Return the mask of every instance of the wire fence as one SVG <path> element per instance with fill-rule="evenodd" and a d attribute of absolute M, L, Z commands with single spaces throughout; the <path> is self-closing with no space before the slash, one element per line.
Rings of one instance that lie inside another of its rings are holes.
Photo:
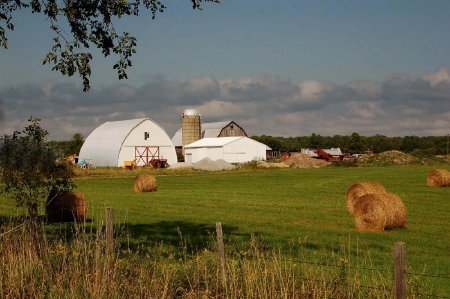
<path fill-rule="evenodd" d="M 345 263 L 326 263 L 283 256 L 282 258 L 284 261 L 288 261 L 292 263 L 298 263 L 308 265 L 315 267 L 324 267 L 357 271 L 359 273 L 367 272 L 368 271 L 386 274 L 393 274 L 393 269 L 389 269 L 373 267 L 356 266 Z M 329 283 L 350 288 L 373 290 L 378 290 L 385 293 L 389 293 L 393 292 L 395 286 L 383 285 L 371 285 L 356 283 L 349 283 L 344 280 L 334 280 Z M 450 274 L 439 274 L 419 273 L 415 271 L 410 271 L 406 270 L 404 274 L 409 277 L 427 278 L 445 280 L 445 284 L 450 284 Z M 429 292 L 419 292 L 414 290 L 410 290 L 407 295 L 428 298 L 435 298 L 450 299 L 450 296 L 437 294 Z M 17 225 L 0 234 L 0 242 L 2 237 L 15 231 L 26 224 L 22 223 Z M 257 257 L 247 256 L 244 258 L 262 258 L 267 260 L 274 259 L 269 256 L 259 255 Z M 317 279 L 301 277 L 301 280 L 307 281 L 324 282 Z M 99 223 L 103 225 L 103 221 Z"/>
<path fill-rule="evenodd" d="M 288 261 L 294 263 L 299 263 L 309 265 L 316 267 L 327 267 L 345 269 L 351 269 L 357 271 L 372 271 L 384 273 L 393 273 L 393 269 L 386 269 L 367 267 L 361 267 L 353 266 L 342 264 L 330 264 L 310 261 L 285 257 L 283 260 Z M 359 289 L 379 290 L 386 293 L 390 293 L 394 290 L 393 287 L 385 286 L 377 286 L 360 284 L 343 282 L 344 281 L 333 280 L 335 281 L 329 282 L 335 285 L 340 285 L 348 288 L 353 287 Z M 418 296 L 421 298 L 433 298 L 450 299 L 450 296 L 438 295 L 432 293 L 420 292 L 411 291 L 407 293 L 412 296 Z M 450 284 L 450 276 L 445 275 L 433 274 L 419 273 L 406 271 L 405 275 L 443 279 L 448 279 Z M 313 278 L 299 278 L 300 280 L 305 281 L 312 281 L 318 283 L 322 283 L 323 281 Z M 257 257 L 252 257 L 256 260 L 259 259 L 272 260 L 273 258 L 265 256 L 259 256 Z"/>

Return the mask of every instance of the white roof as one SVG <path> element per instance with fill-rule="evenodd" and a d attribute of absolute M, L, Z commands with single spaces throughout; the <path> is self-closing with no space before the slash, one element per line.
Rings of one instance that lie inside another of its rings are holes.
<path fill-rule="evenodd" d="M 331 155 L 343 155 L 343 154 L 340 148 L 331 148 L 329 149 L 324 149 L 325 152 Z"/>
<path fill-rule="evenodd" d="M 199 111 L 195 109 L 186 109 L 183 111 L 183 115 L 192 116 L 201 116 Z"/>
<path fill-rule="evenodd" d="M 208 123 L 202 123 L 201 126 L 201 138 L 211 138 L 218 137 L 222 129 L 230 123 L 232 122 L 231 120 L 229 121 L 216 122 Z M 182 129 L 180 128 L 175 134 L 172 139 L 174 146 L 182 146 Z"/>
<path fill-rule="evenodd" d="M 220 147 L 233 142 L 242 138 L 248 138 L 244 136 L 238 136 L 236 137 L 224 137 L 208 138 L 204 138 L 185 146 L 185 148 L 190 148 L 209 147 Z"/>
<path fill-rule="evenodd" d="M 185 148 L 194 148 L 215 147 L 221 147 L 228 144 L 235 142 L 241 139 L 249 139 L 256 143 L 258 143 L 266 146 L 266 150 L 271 150 L 271 148 L 266 145 L 261 143 L 246 136 L 236 136 L 232 137 L 224 137 L 208 138 L 204 138 L 185 146 Z"/>

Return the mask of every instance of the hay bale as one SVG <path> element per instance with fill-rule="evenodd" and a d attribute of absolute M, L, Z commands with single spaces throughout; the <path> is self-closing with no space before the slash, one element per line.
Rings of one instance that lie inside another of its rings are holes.
<path fill-rule="evenodd" d="M 385 210 L 386 210 L 384 201 L 376 197 L 372 194 L 367 194 L 360 197 L 359 198 L 354 207 L 354 217 L 356 229 L 359 231 L 383 231 L 386 224 L 386 215 Z"/>
<path fill-rule="evenodd" d="M 155 177 L 152 176 L 147 174 L 140 174 L 135 177 L 134 182 L 134 191 L 137 192 L 149 192 L 156 191 L 157 189 L 157 185 Z"/>
<path fill-rule="evenodd" d="M 85 221 L 87 212 L 87 205 L 85 197 L 82 192 L 62 192 L 52 191 L 49 195 L 47 200 L 46 209 L 46 213 L 48 221 L 53 222 L 70 222 L 74 221 L 81 222 Z"/>
<path fill-rule="evenodd" d="M 385 201 L 387 220 L 386 224 L 385 229 L 390 229 L 404 227 L 406 224 L 406 209 L 400 197 L 391 193 L 387 193 L 382 196 Z"/>
<path fill-rule="evenodd" d="M 444 169 L 436 169 L 427 174 L 427 186 L 432 187 L 445 187 L 450 186 L 450 172 Z"/>
<path fill-rule="evenodd" d="M 355 204 L 361 196 L 368 194 L 375 194 L 382 193 L 380 194 L 387 193 L 387 192 L 384 187 L 380 184 L 376 182 L 363 182 L 359 183 L 355 183 L 348 188 L 347 193 L 347 210 L 351 213 L 353 213 Z"/>
<path fill-rule="evenodd" d="M 406 210 L 401 199 L 397 195 L 389 193 L 379 194 L 367 194 L 360 197 L 354 207 L 354 213 L 356 229 L 360 231 L 382 231 L 394 228 L 403 227 L 406 223 Z"/>

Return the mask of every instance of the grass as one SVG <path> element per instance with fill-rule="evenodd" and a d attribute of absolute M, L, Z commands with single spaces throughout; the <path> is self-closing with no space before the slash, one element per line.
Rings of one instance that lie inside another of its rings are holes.
<path fill-rule="evenodd" d="M 290 267 L 296 261 L 373 268 L 391 271 L 393 244 L 397 241 L 404 241 L 407 246 L 408 272 L 450 277 L 450 265 L 447 260 L 450 246 L 450 234 L 447 228 L 450 223 L 450 188 L 428 188 L 425 183 L 426 173 L 435 168 L 428 166 L 405 166 L 399 167 L 337 168 L 333 167 L 318 169 L 287 169 L 253 170 L 211 173 L 191 171 L 146 170 L 157 176 L 158 192 L 137 194 L 133 192 L 133 178 L 137 172 L 94 169 L 77 177 L 76 184 L 88 200 L 90 222 L 85 227 L 94 226 L 103 222 L 104 207 L 109 206 L 113 207 L 115 220 L 122 228 L 121 247 L 136 250 L 142 246 L 160 250 L 162 245 L 168 258 L 173 252 L 181 256 L 180 248 L 192 254 L 194 259 L 203 251 L 210 252 L 214 247 L 214 224 L 219 221 L 223 223 L 227 255 L 237 257 L 251 257 L 255 251 L 249 249 L 250 244 L 257 243 L 261 251 L 270 254 L 279 250 L 281 257 L 271 260 L 275 263 L 283 262 Z M 346 190 L 352 183 L 367 180 L 380 182 L 387 190 L 401 196 L 408 212 L 406 228 L 382 233 L 363 233 L 354 231 L 353 217 L 346 211 Z M 449 279 L 415 275 L 409 275 L 409 287 L 430 290 L 441 296 L 450 293 Z M 16 209 L 10 200 L 0 197 L 0 207 L 3 216 L 19 215 L 20 211 Z M 354 278 L 362 273 L 357 271 L 345 274 Z M 381 281 L 390 280 L 389 272 L 379 272 L 389 274 Z M 61 232 L 61 226 L 53 226 L 54 230 Z M 372 277 L 364 280 L 372 285 Z M 241 262 L 238 272 L 245 268 Z M 266 267 L 274 267 L 273 263 Z"/>

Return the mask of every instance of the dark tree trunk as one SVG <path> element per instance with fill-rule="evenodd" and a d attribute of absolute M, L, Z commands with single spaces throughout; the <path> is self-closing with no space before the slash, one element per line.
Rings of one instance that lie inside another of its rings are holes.
<path fill-rule="evenodd" d="M 28 206 L 28 207 L 30 229 L 30 232 L 32 241 L 32 245 L 37 255 L 40 257 L 41 253 L 41 249 L 40 230 L 40 225 L 38 219 L 38 205 L 36 204 L 32 204 Z"/>

